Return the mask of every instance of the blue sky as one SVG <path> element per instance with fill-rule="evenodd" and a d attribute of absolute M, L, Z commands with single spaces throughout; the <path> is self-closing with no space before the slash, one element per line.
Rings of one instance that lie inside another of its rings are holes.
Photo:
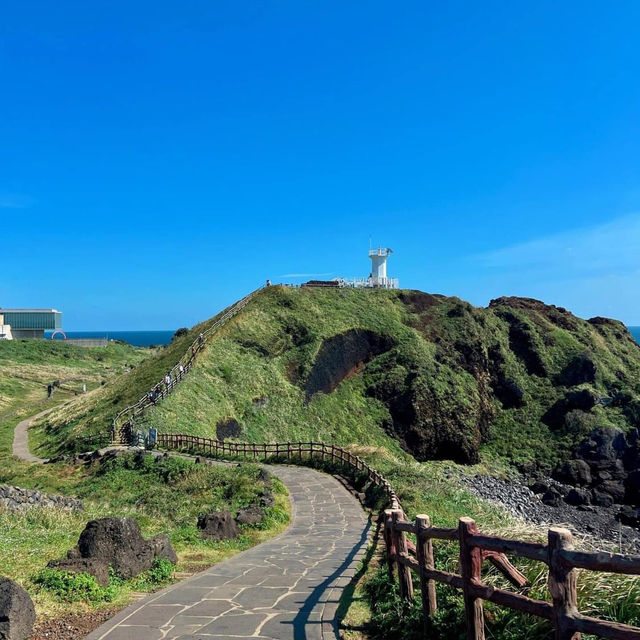
<path fill-rule="evenodd" d="M 0 22 L 0 306 L 59 307 L 67 329 L 160 329 L 192 325 L 265 281 L 296 280 L 288 274 L 368 275 L 368 241 L 395 249 L 389 268 L 403 286 L 459 296 L 481 306 L 500 294 L 533 296 L 569 308 L 580 316 L 607 315 L 640 325 L 640 43 L 638 2 L 333 2 L 68 2 L 31 2 L 5 3 Z"/>

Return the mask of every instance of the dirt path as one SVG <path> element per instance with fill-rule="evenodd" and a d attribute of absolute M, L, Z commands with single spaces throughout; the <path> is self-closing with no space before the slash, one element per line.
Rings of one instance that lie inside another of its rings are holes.
<path fill-rule="evenodd" d="M 30 452 L 28 444 L 28 430 L 32 422 L 50 412 L 55 407 L 51 407 L 18 423 L 15 429 L 14 434 L 13 447 L 12 452 L 14 456 L 28 462 L 39 463 L 44 463 L 46 460 L 33 455 Z"/>

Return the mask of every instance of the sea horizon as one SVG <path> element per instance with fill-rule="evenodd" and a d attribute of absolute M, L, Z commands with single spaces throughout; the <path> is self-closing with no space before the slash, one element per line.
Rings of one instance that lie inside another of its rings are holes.
<path fill-rule="evenodd" d="M 133 346 L 142 347 L 160 346 L 169 344 L 176 330 L 135 330 L 113 331 L 104 330 L 90 331 L 63 331 L 68 339 L 98 339 L 103 338 L 108 340 L 121 341 L 125 342 Z M 45 333 L 45 338 L 50 338 L 53 332 L 49 331 Z M 63 339 L 61 335 L 57 335 L 55 339 Z"/>
<path fill-rule="evenodd" d="M 145 347 L 166 345 L 170 343 L 176 329 L 171 330 L 153 330 L 111 331 L 104 330 L 100 331 L 65 331 L 65 335 L 70 339 L 77 338 L 92 339 L 104 338 L 108 340 L 122 341 L 134 346 Z M 640 326 L 628 326 L 629 331 L 640 345 Z M 45 332 L 45 338 L 50 338 L 52 332 Z M 62 339 L 62 336 L 60 336 L 55 339 Z"/>

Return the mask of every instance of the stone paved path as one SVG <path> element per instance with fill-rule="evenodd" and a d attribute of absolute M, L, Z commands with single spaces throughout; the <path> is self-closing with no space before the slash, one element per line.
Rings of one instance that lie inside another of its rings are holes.
<path fill-rule="evenodd" d="M 368 544 L 369 526 L 365 514 L 356 499 L 333 477 L 302 467 L 275 467 L 269 467 L 288 487 L 292 501 L 292 524 L 283 534 L 138 602 L 126 609 L 88 636 L 85 640 L 169 640 L 241 638 L 310 640 L 338 638 L 337 611 L 340 595 L 355 573 Z"/>

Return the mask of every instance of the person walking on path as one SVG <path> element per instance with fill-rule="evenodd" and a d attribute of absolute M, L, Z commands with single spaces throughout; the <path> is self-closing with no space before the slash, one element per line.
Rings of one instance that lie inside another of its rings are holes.
<path fill-rule="evenodd" d="M 169 371 L 165 377 L 164 381 L 165 383 L 166 391 L 169 392 L 171 385 L 171 376 Z"/>
<path fill-rule="evenodd" d="M 179 366 L 179 376 L 180 380 L 182 379 L 184 371 L 184 367 L 181 363 Z"/>
<path fill-rule="evenodd" d="M 204 340 L 204 336 L 203 333 L 200 333 L 199 336 L 198 341 L 199 339 L 199 348 L 201 348 L 203 344 Z"/>

